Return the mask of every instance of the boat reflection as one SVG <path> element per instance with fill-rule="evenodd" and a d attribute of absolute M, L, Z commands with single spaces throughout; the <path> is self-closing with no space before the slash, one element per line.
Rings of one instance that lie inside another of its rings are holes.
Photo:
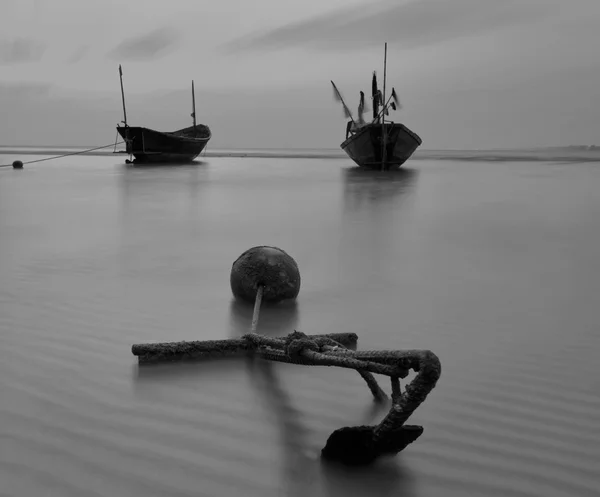
<path fill-rule="evenodd" d="M 414 195 L 419 173 L 417 169 L 403 168 L 383 172 L 367 170 L 354 167 L 342 170 L 344 189 L 343 199 L 344 203 L 344 211 L 351 211 L 363 208 L 376 209 L 387 207 L 397 207 L 398 202 L 405 202 Z"/>
<path fill-rule="evenodd" d="M 340 266 L 353 267 L 352 271 L 343 273 L 343 283 L 349 288 L 361 288 L 365 290 L 375 285 L 391 285 L 389 261 L 396 260 L 405 255 L 410 255 L 409 241 L 411 236 L 411 226 L 414 226 L 414 202 L 417 190 L 418 170 L 404 168 L 384 172 L 367 170 L 356 168 L 343 169 L 343 208 L 340 225 L 340 248 L 337 255 Z"/>

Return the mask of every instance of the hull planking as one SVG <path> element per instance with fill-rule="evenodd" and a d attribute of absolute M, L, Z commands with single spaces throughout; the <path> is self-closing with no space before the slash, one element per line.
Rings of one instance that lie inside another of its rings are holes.
<path fill-rule="evenodd" d="M 342 143 L 341 147 L 350 158 L 360 167 L 368 169 L 382 169 L 383 150 L 382 141 L 382 127 L 380 123 L 372 123 L 363 126 Z M 399 123 L 385 122 L 386 134 L 385 169 L 391 169 L 398 168 L 408 160 L 422 142 L 421 138 L 405 126 Z"/>
<path fill-rule="evenodd" d="M 211 137 L 210 129 L 204 125 L 196 125 L 173 132 L 162 132 L 143 127 L 118 126 L 117 131 L 126 143 L 126 153 L 135 156 L 135 163 L 179 163 L 192 161 L 203 151 Z"/>

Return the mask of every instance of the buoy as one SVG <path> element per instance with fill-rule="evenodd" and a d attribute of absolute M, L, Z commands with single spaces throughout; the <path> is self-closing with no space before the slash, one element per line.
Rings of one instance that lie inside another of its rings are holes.
<path fill-rule="evenodd" d="M 236 298 L 249 302 L 254 303 L 257 298 L 260 288 L 262 288 L 262 299 L 267 302 L 278 302 L 289 299 L 295 299 L 299 293 L 301 281 L 299 270 L 296 261 L 282 249 L 270 246 L 257 246 L 246 251 L 233 263 L 230 278 L 231 289 Z"/>
<path fill-rule="evenodd" d="M 23 162 L 19 160 L 15 160 L 12 164 L 13 168 L 16 169 L 23 169 Z"/>

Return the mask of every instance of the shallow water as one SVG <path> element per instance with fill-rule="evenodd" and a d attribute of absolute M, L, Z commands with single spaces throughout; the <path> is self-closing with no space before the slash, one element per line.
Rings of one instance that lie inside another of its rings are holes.
<path fill-rule="evenodd" d="M 212 158 L 191 166 L 160 167 L 125 166 L 115 157 L 71 157 L 0 173 L 0 496 L 191 496 L 242 495 L 345 496 L 536 496 L 597 495 L 600 454 L 599 340 L 597 255 L 600 247 L 600 167 L 593 163 L 414 161 L 398 174 L 362 173 L 343 160 Z M 228 277 L 232 262 L 248 247 L 264 244 L 281 246 L 296 259 L 303 277 L 297 304 L 262 310 L 260 332 L 283 335 L 295 329 L 308 333 L 357 332 L 361 349 L 431 348 L 441 359 L 443 371 L 438 385 L 409 421 L 426 427 L 422 437 L 397 457 L 367 469 L 350 471 L 320 462 L 319 453 L 331 431 L 344 426 L 379 422 L 385 412 L 377 411 L 361 378 L 352 371 L 276 364 L 253 374 L 241 360 L 140 368 L 129 350 L 132 343 L 234 337 L 248 331 L 252 309 L 232 302 Z"/>

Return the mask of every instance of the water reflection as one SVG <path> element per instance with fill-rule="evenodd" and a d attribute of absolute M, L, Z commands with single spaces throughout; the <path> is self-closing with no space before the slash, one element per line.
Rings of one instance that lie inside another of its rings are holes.
<path fill-rule="evenodd" d="M 276 365 L 266 361 L 257 361 L 252 369 L 251 383 L 256 389 L 257 393 L 264 401 L 269 414 L 273 414 L 281 436 L 283 474 L 287 495 L 300 497 L 321 494 L 315 486 L 324 486 L 324 495 L 332 497 L 347 497 L 374 494 L 383 496 L 394 495 L 412 495 L 413 481 L 412 475 L 405 469 L 399 468 L 393 459 L 383 460 L 370 467 L 360 468 L 351 468 L 332 462 L 320 459 L 320 448 L 325 445 L 325 440 L 321 441 L 321 446 L 317 450 L 309 445 L 310 431 L 304 424 L 302 414 L 294 407 L 291 399 L 277 374 Z"/>
<path fill-rule="evenodd" d="M 263 303 L 260 310 L 258 326 L 258 333 L 265 335 L 282 336 L 290 333 L 296 329 L 299 317 L 297 301 L 293 300 L 274 304 Z M 241 302 L 233 298 L 230 305 L 230 336 L 236 337 L 249 332 L 251 325 L 253 313 L 253 304 Z"/>
<path fill-rule="evenodd" d="M 276 365 L 266 361 L 257 361 L 252 369 L 251 375 L 251 383 L 264 402 L 265 407 L 269 414 L 273 415 L 281 436 L 282 459 L 284 484 L 287 490 L 286 494 L 300 497 L 313 494 L 310 487 L 315 483 L 317 475 L 316 457 L 308 455 L 307 441 L 309 432 L 303 423 L 301 413 L 295 409 L 287 392 L 276 373 Z"/>
<path fill-rule="evenodd" d="M 199 192 L 208 179 L 208 163 L 199 161 L 188 164 L 164 164 L 142 165 L 129 164 L 122 167 L 119 174 L 123 213 L 124 217 L 132 207 L 144 201 L 154 202 L 162 196 L 170 196 L 174 193 L 186 193 L 191 205 L 194 204 Z"/>
<path fill-rule="evenodd" d="M 399 201 L 404 201 L 412 195 L 415 189 L 419 173 L 417 169 L 403 168 L 384 172 L 378 171 L 365 170 L 358 168 L 348 168 L 342 170 L 344 189 L 344 211 L 348 211 L 366 208 L 389 206 Z"/>
<path fill-rule="evenodd" d="M 232 367 L 240 367 L 239 359 L 235 358 L 226 359 L 224 358 L 204 358 L 196 360 L 188 360 L 184 362 L 179 362 L 159 364 L 134 364 L 132 368 L 135 387 L 142 391 L 142 388 L 146 386 L 151 387 L 155 384 L 164 384 L 172 381 L 185 382 L 185 380 L 190 380 L 195 381 L 199 378 L 206 377 L 214 378 L 226 371 L 231 371 Z"/>
<path fill-rule="evenodd" d="M 413 222 L 414 216 L 413 201 L 416 194 L 419 174 L 417 170 L 405 168 L 385 172 L 364 170 L 357 168 L 342 169 L 343 181 L 343 209 L 340 227 L 340 249 L 338 255 L 339 264 L 352 268 L 352 274 L 345 274 L 345 285 L 355 285 L 389 285 L 393 274 L 390 270 L 390 261 L 398 261 L 402 256 L 407 254 L 407 239 L 410 235 L 408 228 Z"/>
<path fill-rule="evenodd" d="M 191 160 L 179 162 L 169 163 L 131 163 L 125 162 L 125 167 L 129 168 L 142 169 L 152 169 L 157 168 L 159 169 L 170 168 L 168 169 L 187 167 L 199 165 L 204 165 L 208 163 L 202 160 L 196 159 Z"/>
<path fill-rule="evenodd" d="M 347 468 L 334 463 L 323 461 L 321 465 L 321 476 L 327 495 L 331 497 L 347 497 L 373 495 L 380 497 L 395 496 L 411 497 L 415 494 L 415 478 L 411 471 L 392 459 L 381 461 L 373 466 L 361 468 Z"/>
<path fill-rule="evenodd" d="M 196 163 L 191 165 L 156 165 L 148 167 L 144 166 L 128 165 L 118 169 L 118 188 L 120 196 L 120 210 L 118 220 L 120 232 L 118 239 L 120 245 L 118 253 L 118 263 L 122 275 L 148 278 L 160 272 L 180 282 L 193 274 L 190 270 L 188 261 L 193 260 L 195 250 L 205 236 L 201 220 L 209 200 L 206 194 L 209 188 L 209 171 L 205 163 Z"/>

